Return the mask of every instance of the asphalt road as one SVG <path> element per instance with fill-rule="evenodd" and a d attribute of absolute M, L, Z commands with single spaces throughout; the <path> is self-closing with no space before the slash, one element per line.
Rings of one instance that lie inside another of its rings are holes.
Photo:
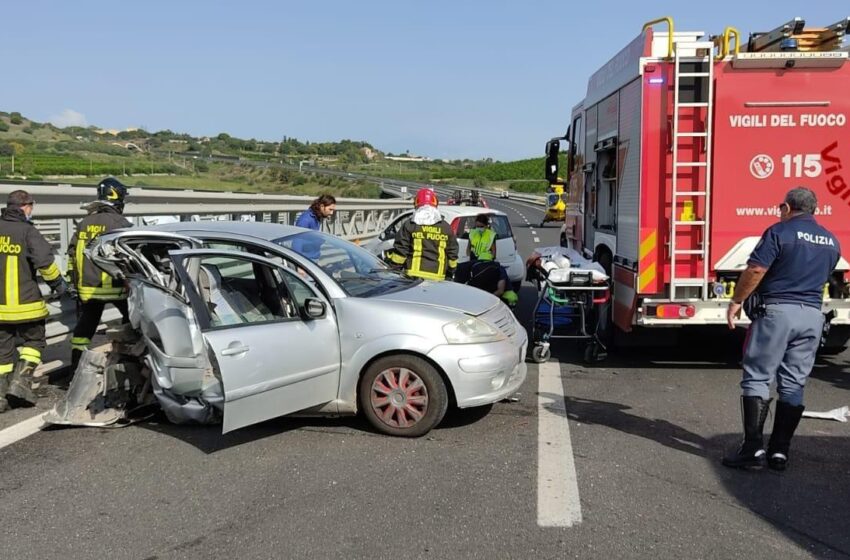
<path fill-rule="evenodd" d="M 590 367 L 581 364 L 577 348 L 567 344 L 553 346 L 553 362 L 543 368 L 532 364 L 519 402 L 495 404 L 490 410 L 452 413 L 440 427 L 424 438 L 407 440 L 378 436 L 358 419 L 278 419 L 222 437 L 216 427 L 172 426 L 162 419 L 122 429 L 49 429 L 0 449 L 0 556 L 19 559 L 78 558 L 153 559 L 228 557 L 244 559 L 279 558 L 834 558 L 850 557 L 848 510 L 850 506 L 850 424 L 804 419 L 794 443 L 790 468 L 786 473 L 730 471 L 720 466 L 719 457 L 738 441 L 738 337 L 725 332 L 692 334 L 673 348 L 646 345 L 613 353 L 607 362 Z M 849 353 L 819 361 L 805 396 L 810 410 L 826 410 L 850 403 Z M 572 527 L 541 527 L 541 484 L 559 486 L 560 480 L 538 480 L 542 458 L 567 466 L 556 472 L 575 481 Z M 536 246 L 557 244 L 558 226 L 538 228 L 541 210 L 517 202 L 496 200 L 491 205 L 509 213 L 524 256 Z M 543 416 L 564 409 L 569 419 L 556 439 L 541 439 Z M 538 396 L 542 370 L 560 379 L 563 398 L 548 380 L 544 394 Z M 527 321 L 534 289 L 523 286 L 520 313 Z M 554 455 L 547 450 L 555 443 L 569 443 Z"/>

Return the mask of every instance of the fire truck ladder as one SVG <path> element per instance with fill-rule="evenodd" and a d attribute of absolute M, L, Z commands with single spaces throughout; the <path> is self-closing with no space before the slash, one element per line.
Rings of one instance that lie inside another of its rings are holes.
<path fill-rule="evenodd" d="M 697 42 L 677 42 L 674 51 L 675 72 L 674 83 L 672 197 L 670 227 L 670 272 L 669 295 L 671 300 L 682 299 L 681 289 L 700 287 L 700 299 L 708 299 L 709 249 L 712 141 L 713 99 L 713 43 L 709 41 Z M 681 102 L 682 78 L 703 78 L 708 80 L 707 99 L 699 102 Z M 681 112 L 682 108 L 704 108 L 706 116 L 704 132 L 680 131 Z M 680 155 L 679 141 L 686 138 L 691 142 L 696 142 L 698 138 L 704 138 L 705 160 L 683 160 Z M 680 249 L 677 245 L 677 233 L 687 229 L 697 227 L 700 249 Z M 700 218 L 684 219 L 677 214 L 686 201 L 694 202 L 703 196 L 704 217 Z M 701 261 L 702 275 L 697 277 L 677 277 L 677 265 L 693 262 L 694 257 Z M 700 191 L 699 180 L 687 182 L 692 185 L 688 190 L 680 190 L 681 175 L 700 176 L 700 168 L 704 169 L 705 182 Z M 708 69 L 697 72 L 682 71 L 683 64 L 696 63 L 696 67 Z"/>

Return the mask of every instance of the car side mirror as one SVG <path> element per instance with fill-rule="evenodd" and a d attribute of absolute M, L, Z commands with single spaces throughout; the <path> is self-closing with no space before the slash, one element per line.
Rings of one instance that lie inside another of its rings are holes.
<path fill-rule="evenodd" d="M 307 298 L 304 303 L 303 309 L 305 314 L 308 319 L 320 319 L 326 316 L 326 304 L 321 300 L 314 298 Z"/>

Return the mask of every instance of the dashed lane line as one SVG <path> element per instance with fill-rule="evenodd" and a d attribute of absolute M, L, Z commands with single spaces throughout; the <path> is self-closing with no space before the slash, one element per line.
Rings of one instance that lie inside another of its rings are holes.
<path fill-rule="evenodd" d="M 534 237 L 534 241 L 535 243 L 539 243 L 540 242 L 540 238 L 538 237 Z"/>
<path fill-rule="evenodd" d="M 582 522 L 582 514 L 565 400 L 565 396 L 559 361 L 552 361 L 539 365 L 538 385 L 538 458 L 537 489 L 537 522 L 540 527 L 571 527 Z"/>

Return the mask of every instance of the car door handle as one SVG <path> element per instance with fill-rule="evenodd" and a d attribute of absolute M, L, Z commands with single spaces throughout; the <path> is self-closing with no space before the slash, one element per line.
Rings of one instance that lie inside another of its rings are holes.
<path fill-rule="evenodd" d="M 247 346 L 231 346 L 221 351 L 222 356 L 229 356 L 236 355 L 248 352 L 250 348 Z"/>

